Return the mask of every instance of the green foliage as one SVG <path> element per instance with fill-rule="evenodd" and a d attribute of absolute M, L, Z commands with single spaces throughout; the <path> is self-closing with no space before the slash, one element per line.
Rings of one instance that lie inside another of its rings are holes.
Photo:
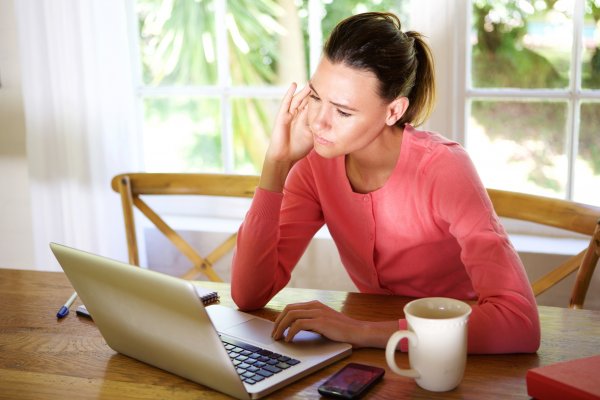
<path fill-rule="evenodd" d="M 579 152 L 583 158 L 589 162 L 595 175 L 600 175 L 600 102 L 587 102 L 582 104 L 581 109 L 581 119 L 579 143 Z"/>
<path fill-rule="evenodd" d="M 215 24 L 215 5 L 213 0 L 137 0 L 144 82 L 152 86 L 215 85 L 219 82 L 217 63 L 217 52 L 222 50 L 217 47 Z M 229 45 L 229 72 L 233 83 L 240 85 L 273 85 L 277 77 L 277 49 L 280 35 L 286 31 L 276 21 L 282 10 L 275 0 L 237 0 L 228 2 L 226 21 Z M 265 120 L 261 104 L 254 99 L 246 99 L 241 103 L 236 103 L 236 118 L 233 122 L 235 142 L 244 144 L 244 149 L 235 149 L 236 159 L 242 164 L 251 164 L 255 166 L 255 172 L 259 170 L 265 150 L 265 137 L 251 137 L 258 132 L 264 132 L 270 122 Z M 195 128 L 190 134 L 196 139 L 187 153 L 187 161 L 191 168 L 202 170 L 222 168 L 220 131 L 206 132 Z M 184 113 L 198 123 L 208 118 L 220 120 L 219 113 L 207 112 L 202 100 L 188 101 L 185 107 L 177 106 L 166 101 L 151 102 L 151 106 L 147 108 L 148 118 L 155 116 L 165 120 L 175 112 Z M 253 122 L 261 125 L 253 128 Z M 207 125 L 221 126 L 215 123 Z"/>
<path fill-rule="evenodd" d="M 564 54 L 565 59 L 556 58 L 550 59 L 551 53 L 525 47 L 523 40 L 530 21 L 545 19 L 547 14 L 560 12 L 555 9 L 556 0 L 537 1 L 531 0 L 474 0 L 473 5 L 473 26 L 477 39 L 472 51 L 472 78 L 474 87 L 501 88 L 566 88 L 569 83 L 568 68 L 557 69 L 558 65 L 569 65 L 569 54 Z M 554 159 L 558 156 L 565 154 L 566 103 L 555 102 L 475 101 L 472 108 L 472 114 L 486 130 L 487 134 L 494 140 L 507 139 L 523 144 L 524 153 L 519 155 L 533 161 L 534 168 L 529 172 L 528 179 L 538 185 L 558 192 L 562 190 L 560 183 L 550 177 L 546 172 Z M 600 114 L 597 107 L 583 105 L 581 113 L 579 156 L 589 161 L 596 174 L 600 173 L 600 149 L 594 134 L 589 134 L 600 127 Z M 600 55 L 597 47 L 586 70 L 583 71 L 583 87 L 600 88 Z M 595 0 L 586 0 L 587 11 L 597 22 L 600 17 L 599 1 Z M 525 143 L 544 143 L 542 147 Z"/>
<path fill-rule="evenodd" d="M 532 160 L 533 168 L 529 172 L 528 179 L 539 186 L 559 192 L 564 189 L 559 182 L 547 175 L 547 170 L 552 164 L 552 159 L 565 153 L 565 135 L 567 108 L 566 102 L 536 102 L 514 101 L 473 101 L 472 106 L 472 116 L 485 126 L 486 134 L 493 140 L 507 139 L 520 143 L 532 143 L 528 146 L 525 146 L 519 154 L 515 154 L 510 161 L 519 162 L 526 160 Z"/>
<path fill-rule="evenodd" d="M 477 42 L 473 49 L 473 68 L 472 72 L 473 86 L 477 87 L 548 88 L 559 88 L 568 86 L 568 75 L 561 76 L 548 59 L 534 51 L 523 46 L 523 38 L 527 32 L 528 18 L 534 14 L 540 16 L 547 12 L 550 1 L 546 1 L 543 8 L 535 1 L 520 1 L 514 0 L 490 1 L 478 0 L 473 3 L 474 28 L 477 35 Z M 529 3 L 530 7 L 524 7 L 524 3 Z M 535 10 L 535 3 L 540 10 Z"/>
<path fill-rule="evenodd" d="M 216 44 L 214 32 L 215 23 L 213 0 L 173 0 L 169 1 L 151 0 L 138 0 L 137 3 L 144 82 L 152 86 L 161 85 L 202 85 L 217 84 L 217 67 L 214 55 Z"/>
<path fill-rule="evenodd" d="M 342 20 L 358 13 L 371 11 L 374 12 L 383 12 L 388 11 L 393 12 L 400 17 L 404 29 L 408 18 L 405 11 L 407 1 L 397 0 L 336 0 L 325 2 L 325 13 L 322 24 L 323 39 L 327 38 L 335 26 Z"/>

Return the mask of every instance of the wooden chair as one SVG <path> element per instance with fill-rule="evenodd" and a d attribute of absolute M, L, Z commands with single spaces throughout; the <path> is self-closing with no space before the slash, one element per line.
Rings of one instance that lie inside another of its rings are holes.
<path fill-rule="evenodd" d="M 234 233 L 208 255 L 203 257 L 180 235 L 165 222 L 140 196 L 145 195 L 195 195 L 252 198 L 259 181 L 259 176 L 250 176 L 214 174 L 156 173 L 129 173 L 118 175 L 113 178 L 111 184 L 113 190 L 120 194 L 123 210 L 130 265 L 139 265 L 139 260 L 133 206 L 137 207 L 194 265 L 181 277 L 188 279 L 193 279 L 201 272 L 212 281 L 222 281 L 213 268 L 213 264 L 235 247 L 237 233 Z"/>
<path fill-rule="evenodd" d="M 600 255 L 600 208 L 575 202 L 501 190 L 487 189 L 496 212 L 499 216 L 541 224 L 591 236 L 590 244 L 578 254 L 568 259 L 531 284 L 536 297 L 576 271 L 577 273 L 570 300 L 569 307 L 575 309 L 582 309 L 592 276 Z"/>

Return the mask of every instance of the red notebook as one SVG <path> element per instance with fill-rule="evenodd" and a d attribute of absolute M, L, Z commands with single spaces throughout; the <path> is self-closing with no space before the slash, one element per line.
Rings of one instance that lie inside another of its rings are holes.
<path fill-rule="evenodd" d="M 526 378 L 528 395 L 540 400 L 562 400 L 566 399 L 581 400 L 600 400 L 600 355 L 590 357 L 582 358 L 540 367 L 531 369 L 527 373 Z"/>

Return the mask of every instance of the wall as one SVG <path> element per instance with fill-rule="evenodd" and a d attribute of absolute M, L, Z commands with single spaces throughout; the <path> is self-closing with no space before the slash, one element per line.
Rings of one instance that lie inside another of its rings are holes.
<path fill-rule="evenodd" d="M 33 243 L 27 159 L 26 144 L 26 131 L 23 112 L 18 42 L 14 14 L 14 0 L 0 0 L 0 163 L 0 267 L 33 268 Z"/>

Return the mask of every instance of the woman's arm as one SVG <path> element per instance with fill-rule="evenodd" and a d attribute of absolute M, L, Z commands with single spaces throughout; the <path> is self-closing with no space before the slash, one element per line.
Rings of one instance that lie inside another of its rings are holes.
<path fill-rule="evenodd" d="M 296 83 L 292 83 L 283 99 L 276 119 L 263 165 L 259 187 L 272 192 L 282 192 L 287 177 L 293 165 L 307 155 L 313 147 L 313 138 L 308 127 L 307 112 L 307 105 L 310 89 L 308 85 L 298 93 L 294 94 L 297 87 Z"/>
<path fill-rule="evenodd" d="M 311 175 L 306 162 L 302 161 L 295 166 L 288 180 L 285 194 L 272 192 L 258 188 L 250 208 L 238 232 L 237 244 L 232 263 L 231 293 L 234 301 L 240 309 L 247 310 L 261 308 L 289 281 L 292 271 L 316 232 L 324 223 L 319 203 L 311 196 L 311 189 L 307 187 L 299 177 L 303 171 Z M 302 196 L 299 190 L 304 190 Z"/>
<path fill-rule="evenodd" d="M 429 189 L 432 206 L 442 220 L 449 224 L 450 233 L 456 238 L 461 248 L 461 259 L 471 280 L 474 289 L 478 296 L 478 300 L 469 319 L 468 348 L 469 353 L 495 353 L 536 352 L 540 343 L 540 327 L 537 306 L 532 290 L 523 266 L 505 231 L 501 225 L 485 189 L 478 176 L 466 152 L 458 145 L 452 146 L 440 146 L 440 150 L 433 154 L 429 163 L 423 169 L 429 172 L 430 185 Z"/>
<path fill-rule="evenodd" d="M 254 309 L 263 307 L 289 280 L 291 272 L 315 232 L 323 223 L 318 203 L 309 196 L 302 195 L 306 190 L 301 181 L 297 179 L 287 186 L 295 187 L 296 192 L 302 194 L 297 196 L 289 192 L 284 196 L 283 189 L 292 168 L 296 163 L 306 157 L 313 145 L 312 137 L 307 125 L 307 96 L 310 91 L 308 86 L 295 95 L 296 84 L 292 84 L 285 95 L 275 122 L 270 143 L 266 154 L 259 185 L 249 211 L 238 233 L 237 246 L 233 259 L 232 272 L 232 297 L 240 309 Z"/>

